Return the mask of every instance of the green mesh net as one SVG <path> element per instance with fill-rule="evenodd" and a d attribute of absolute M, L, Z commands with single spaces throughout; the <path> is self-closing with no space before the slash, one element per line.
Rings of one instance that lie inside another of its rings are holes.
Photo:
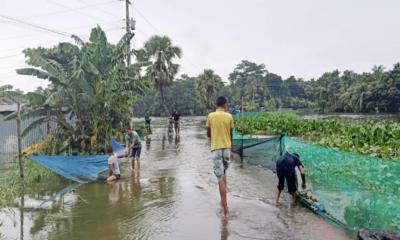
<path fill-rule="evenodd" d="M 299 154 L 306 170 L 307 180 L 310 195 L 322 203 L 327 214 L 338 221 L 345 223 L 348 228 L 353 229 L 364 228 L 400 231 L 400 161 L 382 159 L 363 155 L 340 151 L 333 149 L 310 144 L 297 139 L 288 137 L 265 139 L 250 138 L 241 140 L 236 136 L 233 141 L 235 151 L 240 150 L 240 154 L 245 163 L 254 164 L 275 170 L 275 163 L 280 153 L 280 149 L 293 153 L 295 152 Z"/>

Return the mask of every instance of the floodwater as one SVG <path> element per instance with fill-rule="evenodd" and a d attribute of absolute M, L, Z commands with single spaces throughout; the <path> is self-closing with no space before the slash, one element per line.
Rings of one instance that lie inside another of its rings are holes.
<path fill-rule="evenodd" d="M 122 164 L 122 179 L 114 183 L 97 182 L 81 186 L 60 197 L 51 192 L 46 195 L 25 196 L 18 200 L 20 207 L 0 210 L 0 239 L 59 239 L 63 240 L 84 239 L 172 239 L 176 240 L 185 239 L 307 239 L 311 240 L 326 239 L 350 239 L 343 231 L 328 223 L 301 206 L 290 207 L 290 196 L 285 194 L 279 207 L 273 206 L 273 198 L 275 193 L 276 177 L 271 171 L 255 166 L 246 165 L 242 166 L 236 162 L 232 162 L 228 171 L 228 202 L 232 216 L 224 221 L 219 203 L 219 193 L 210 158 L 209 143 L 200 124 L 203 118 L 183 118 L 180 139 L 164 137 L 165 128 L 155 128 L 150 140 L 143 140 L 143 149 L 140 171 L 130 171 L 128 163 Z"/>
<path fill-rule="evenodd" d="M 317 120 L 334 119 L 347 121 L 351 121 L 374 120 L 378 121 L 383 120 L 385 120 L 400 121 L 400 113 L 395 113 L 391 114 L 387 113 L 379 114 L 365 114 L 345 113 L 334 113 L 330 114 L 305 114 L 300 116 L 304 119 Z"/>

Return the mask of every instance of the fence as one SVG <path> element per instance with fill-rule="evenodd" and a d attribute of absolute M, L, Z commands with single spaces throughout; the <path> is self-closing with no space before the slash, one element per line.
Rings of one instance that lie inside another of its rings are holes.
<path fill-rule="evenodd" d="M 12 120 L 6 121 L 0 120 L 0 161 L 2 166 L 0 169 L 8 169 L 12 167 L 16 162 L 16 156 L 18 152 L 17 135 L 17 125 L 16 120 Z M 49 124 L 50 130 L 45 122 L 34 129 L 30 131 L 27 135 L 22 138 L 22 147 L 23 149 L 33 144 L 39 143 L 44 140 L 47 135 L 48 130 L 50 131 L 56 129 L 56 124 L 52 122 Z M 36 119 L 27 119 L 21 121 L 21 132 L 35 120 Z"/>

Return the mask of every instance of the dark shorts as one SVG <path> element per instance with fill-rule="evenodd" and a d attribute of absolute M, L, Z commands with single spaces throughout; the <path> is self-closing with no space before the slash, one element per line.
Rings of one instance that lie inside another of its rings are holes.
<path fill-rule="evenodd" d="M 141 151 L 141 147 L 136 147 L 132 148 L 131 158 L 132 157 L 140 157 Z"/>
<path fill-rule="evenodd" d="M 118 179 L 122 178 L 121 177 L 121 175 L 119 174 L 112 174 Z"/>
<path fill-rule="evenodd" d="M 282 171 L 278 171 L 277 174 L 279 182 L 278 183 L 278 190 L 282 191 L 284 189 L 284 185 L 285 181 L 285 179 L 288 187 L 288 192 L 291 193 L 291 194 L 296 192 L 297 190 L 297 177 L 295 173 L 288 172 Z"/>

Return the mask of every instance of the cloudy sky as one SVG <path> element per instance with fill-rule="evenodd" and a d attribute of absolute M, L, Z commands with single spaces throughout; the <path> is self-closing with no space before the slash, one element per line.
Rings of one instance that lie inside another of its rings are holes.
<path fill-rule="evenodd" d="M 375 65 L 382 65 L 390 69 L 395 62 L 400 62 L 400 1 L 394 0 L 241 0 L 134 0 L 131 11 L 137 22 L 137 29 L 133 44 L 135 48 L 141 47 L 144 41 L 154 34 L 165 34 L 171 37 L 173 43 L 183 48 L 183 58 L 179 61 L 182 67 L 180 72 L 196 75 L 206 68 L 212 68 L 226 80 L 228 75 L 239 62 L 243 59 L 265 64 L 268 70 L 286 77 L 293 75 L 306 79 L 315 78 L 327 71 L 351 69 L 359 72 L 368 71 Z M 24 48 L 41 46 L 50 47 L 61 41 L 70 41 L 67 35 L 74 34 L 86 39 L 91 28 L 97 24 L 105 30 L 110 41 L 117 42 L 123 33 L 125 6 L 123 1 L 115 0 L 0 0 L 0 85 L 9 84 L 26 91 L 33 90 L 39 86 L 45 86 L 46 82 L 29 77 L 15 75 L 15 69 L 26 66 L 21 52 Z M 54 30 L 54 33 L 29 26 L 20 21 Z"/>

